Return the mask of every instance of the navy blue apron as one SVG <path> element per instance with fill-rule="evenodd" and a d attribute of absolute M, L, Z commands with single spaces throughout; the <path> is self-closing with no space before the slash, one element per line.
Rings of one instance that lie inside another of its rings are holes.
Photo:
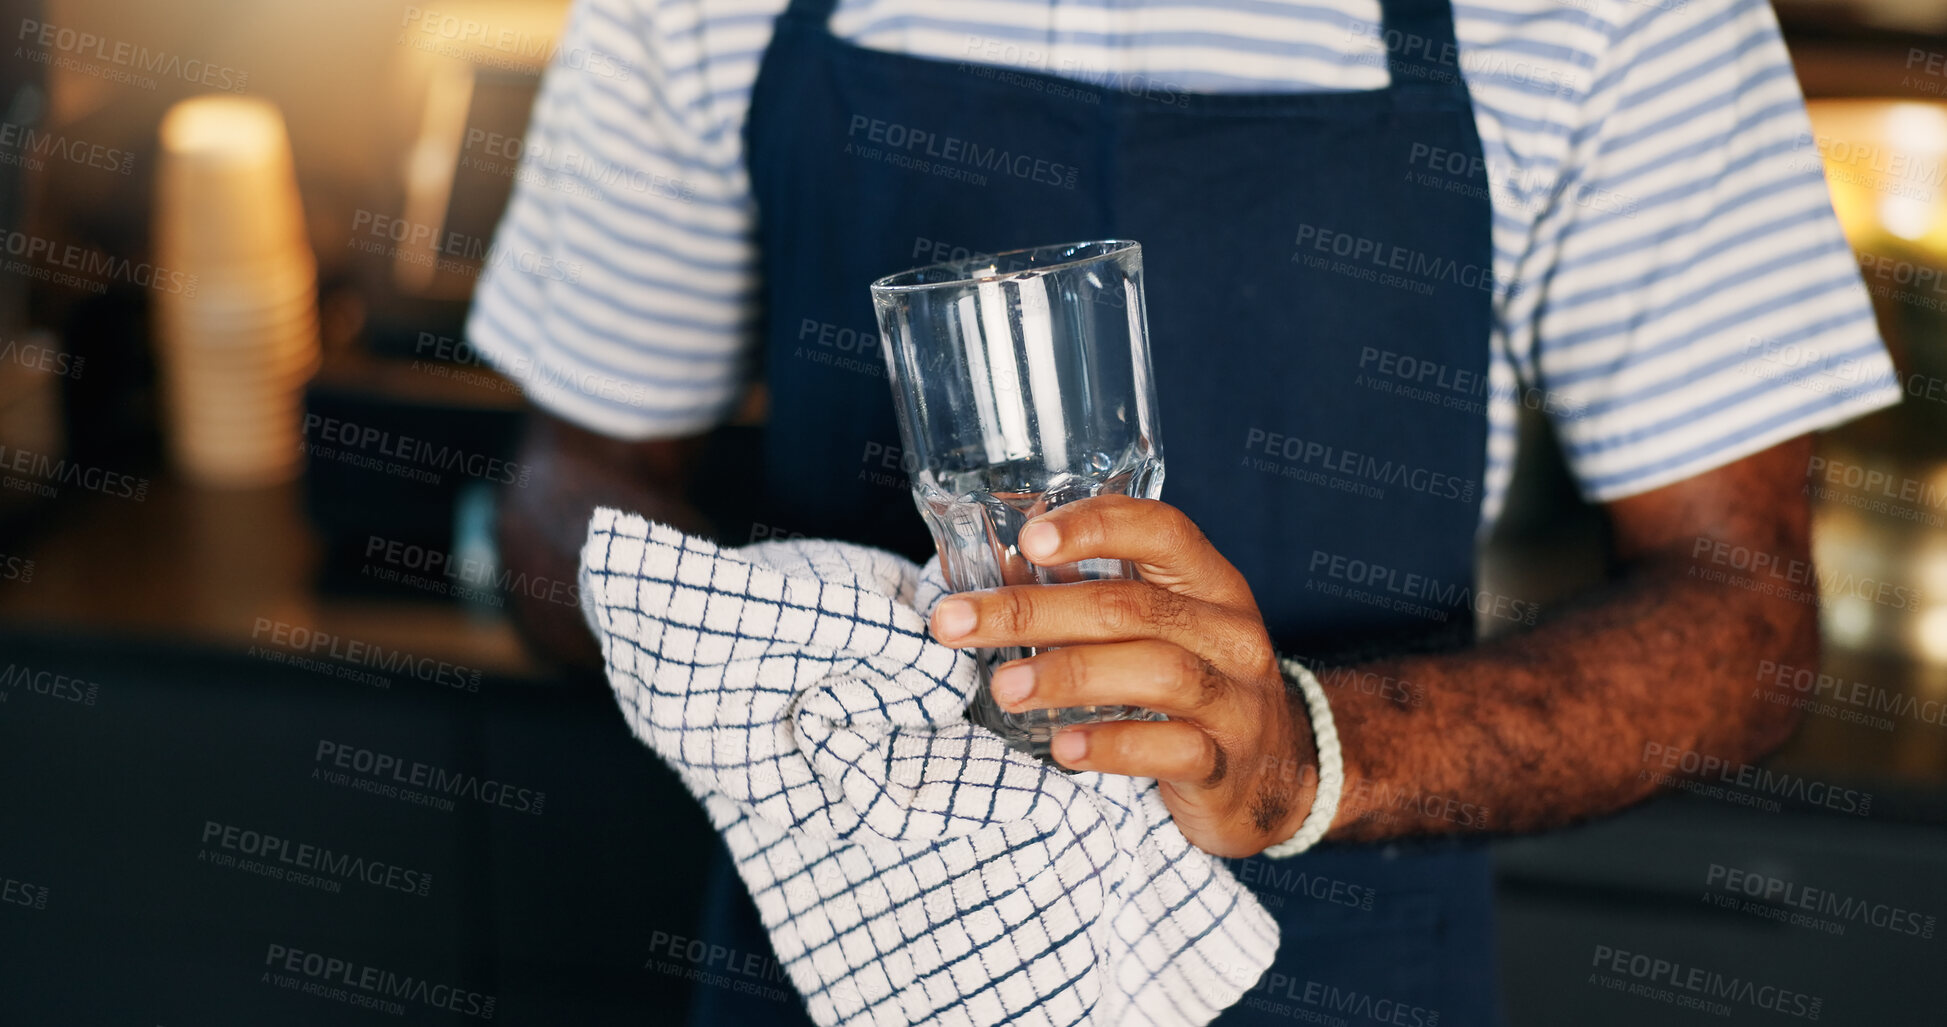
<path fill-rule="evenodd" d="M 762 530 L 861 541 L 925 559 L 932 547 L 910 497 L 867 285 L 881 275 L 955 256 L 1075 240 L 1123 238 L 1141 241 L 1167 473 L 1163 498 L 1188 513 L 1249 581 L 1280 651 L 1328 660 L 1457 641 L 1471 634 L 1474 546 L 1487 435 L 1483 399 L 1490 321 L 1490 215 L 1471 100 L 1456 70 L 1452 12 L 1446 0 L 1382 0 L 1391 86 L 1377 91 L 1189 96 L 1142 82 L 1109 85 L 864 49 L 833 36 L 827 23 L 836 0 L 792 0 L 762 63 L 746 128 L 748 163 L 758 207 L 767 321 L 763 359 L 770 403 L 764 446 Z M 1490 881 L 1485 852 L 1474 842 L 1416 842 L 1385 846 L 1328 846 L 1288 861 L 1246 859 L 1233 866 L 1282 924 L 1278 962 L 1220 1024 L 1287 1024 L 1316 1013 L 1362 1023 L 1466 1025 L 1496 1023 Z M 771 951 L 748 896 L 720 865 L 701 934 L 738 951 Z M 725 989 L 699 986 L 692 1023 L 804 1023 L 801 1008 Z M 1376 799 L 1404 821 L 1451 798 L 1403 793 Z"/>

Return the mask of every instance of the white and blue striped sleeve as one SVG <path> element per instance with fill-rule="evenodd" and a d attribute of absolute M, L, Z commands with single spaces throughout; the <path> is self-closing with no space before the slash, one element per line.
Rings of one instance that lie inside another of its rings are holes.
<path fill-rule="evenodd" d="M 516 183 L 469 318 L 468 341 L 494 366 L 519 382 L 533 403 L 587 429 L 626 440 L 671 437 L 704 431 L 723 420 L 741 396 L 756 315 L 754 212 L 737 127 L 711 88 L 698 0 L 577 0 L 537 99 Z"/>
<path fill-rule="evenodd" d="M 1773 12 L 1765 0 L 1733 0 L 1727 4 L 1614 5 L 1640 13 L 1617 29 L 1573 134 L 1556 207 L 1538 225 L 1534 245 L 1553 259 L 1523 263 L 1547 269 L 1531 287 L 1535 362 L 1527 369 L 1547 391 L 1559 438 L 1587 499 L 1603 502 L 1647 491 L 1721 466 L 1782 441 L 1896 403 L 1901 395 L 1854 258 L 1834 216 L 1797 84 Z"/>

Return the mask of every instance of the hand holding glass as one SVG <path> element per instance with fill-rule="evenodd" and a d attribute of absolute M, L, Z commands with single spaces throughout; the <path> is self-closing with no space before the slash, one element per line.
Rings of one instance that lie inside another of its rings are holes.
<path fill-rule="evenodd" d="M 1046 246 L 918 268 L 871 284 L 915 500 L 933 535 L 948 584 L 958 591 L 1136 576 L 1134 568 L 1113 559 L 1037 568 L 1020 553 L 1016 539 L 1026 520 L 1064 503 L 1110 492 L 1155 500 L 1163 482 L 1163 468 L 1143 301 L 1140 245 L 1124 240 Z M 1073 724 L 1152 717 L 1146 710 L 1120 705 L 1004 713 L 991 697 L 987 681 L 995 665 L 1035 654 L 1031 648 L 978 650 L 981 675 L 969 717 L 1005 738 L 1010 746 L 1046 759 L 1054 731 Z"/>

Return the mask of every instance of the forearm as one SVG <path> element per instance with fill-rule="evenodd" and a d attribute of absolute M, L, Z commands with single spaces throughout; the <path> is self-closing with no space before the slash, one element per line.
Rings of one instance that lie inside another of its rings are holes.
<path fill-rule="evenodd" d="M 693 439 L 635 444 L 596 436 L 536 412 L 525 430 L 517 459 L 533 470 L 522 485 L 504 487 L 500 498 L 498 536 L 501 559 L 511 571 L 529 581 L 575 582 L 589 518 L 598 505 L 620 508 L 697 533 L 708 533 L 708 527 L 687 501 L 682 487 L 697 446 Z M 598 671 L 602 664 L 598 645 L 588 631 L 578 605 L 558 600 L 563 590 L 516 590 L 509 594 L 515 624 L 536 654 L 564 666 Z"/>
<path fill-rule="evenodd" d="M 1735 762 L 1754 760 L 1789 736 L 1797 717 L 1788 706 L 1766 702 L 1756 670 L 1761 659 L 1801 666 L 1815 665 L 1817 653 L 1816 607 L 1692 575 L 1689 555 L 1673 552 L 1639 567 L 1531 632 L 1498 639 L 1460 653 L 1400 658 L 1356 669 L 1412 683 L 1418 706 L 1350 687 L 1329 688 L 1346 758 L 1347 788 L 1331 837 L 1368 840 L 1406 834 L 1532 830 L 1617 810 L 1652 794 L 1665 770 L 1643 757 L 1650 744 Z"/>
<path fill-rule="evenodd" d="M 1816 660 L 1816 605 L 1742 585 L 1810 582 L 1809 514 L 1802 486 L 1811 440 L 1801 436 L 1690 478 L 1606 503 L 1622 575 L 1534 630 L 1447 656 L 1404 656 L 1323 675 L 1341 742 L 1347 788 L 1330 837 L 1365 840 L 1406 834 L 1529 830 L 1614 810 L 1654 791 L 1645 746 L 1733 763 L 1754 759 L 1789 735 L 1796 717 L 1790 705 L 1774 705 L 1759 664 L 1811 665 Z M 1034 647 L 1048 650 L 997 669 L 989 683 L 995 700 L 1007 712 L 1130 704 L 1164 714 L 1166 720 L 1109 722 L 1065 728 L 1050 743 L 1053 757 L 1069 769 L 1154 778 L 1177 825 L 1195 845 L 1218 856 L 1251 855 L 1295 836 L 1316 807 L 1319 761 L 1301 689 L 1284 681 L 1260 610 L 1243 576 L 1181 512 L 1155 501 L 1103 495 L 1063 505 L 1031 520 L 1018 536 L 1021 554 L 1043 568 L 1107 558 L 1133 564 L 1136 578 L 969 591 L 941 602 L 932 614 L 934 637 L 957 648 Z M 1407 681 L 1418 702 L 1397 703 L 1398 691 L 1342 687 L 1368 675 Z M 1727 569 L 1748 571 L 1758 582 L 1728 581 Z M 1788 569 L 1780 581 L 1767 580 L 1761 567 Z"/>

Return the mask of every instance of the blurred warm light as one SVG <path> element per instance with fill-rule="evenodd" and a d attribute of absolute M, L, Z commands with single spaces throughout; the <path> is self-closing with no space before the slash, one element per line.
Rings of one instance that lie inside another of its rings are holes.
<path fill-rule="evenodd" d="M 455 166 L 460 161 L 474 87 L 472 69 L 450 62 L 430 77 L 419 135 L 406 157 L 405 170 L 406 191 L 403 220 L 414 225 L 440 225 L 451 198 Z M 437 237 L 429 237 L 422 248 L 398 246 L 392 271 L 402 292 L 419 293 L 427 289 L 436 275 L 440 244 Z"/>
<path fill-rule="evenodd" d="M 290 480 L 302 467 L 300 420 L 304 386 L 320 360 L 315 260 L 304 229 L 303 209 L 281 113 L 268 101 L 212 94 L 183 101 L 171 108 L 161 124 L 162 158 L 155 177 L 153 250 L 163 265 L 186 277 L 194 287 L 159 291 L 152 308 L 169 443 L 174 460 L 191 479 L 208 486 L 251 488 Z"/>
<path fill-rule="evenodd" d="M 1915 197 L 1889 194 L 1882 198 L 1879 211 L 1880 220 L 1888 232 L 1905 240 L 1918 242 L 1925 237 L 1933 219 L 1932 204 Z"/>
<path fill-rule="evenodd" d="M 1947 664 L 1947 537 L 1939 532 L 1929 532 L 1911 559 L 1911 581 L 1919 592 L 1920 608 L 1909 627 L 1909 644 L 1915 655 L 1930 663 Z"/>
<path fill-rule="evenodd" d="M 1929 662 L 1947 664 L 1947 605 L 1939 605 L 1928 610 L 1916 621 L 1914 647 L 1921 656 Z"/>
<path fill-rule="evenodd" d="M 1812 147 L 1822 162 L 1836 213 L 1853 248 L 1868 251 L 1892 240 L 1947 258 L 1947 139 L 1947 104 L 1906 101 L 1864 100 L 1819 100 L 1808 103 L 1813 129 Z"/>
<path fill-rule="evenodd" d="M 1828 642 L 1849 649 L 1861 649 L 1869 646 L 1874 621 L 1872 604 L 1866 601 L 1838 595 L 1827 603 L 1821 625 L 1822 633 Z"/>
<path fill-rule="evenodd" d="M 173 157 L 254 164 L 267 163 L 288 145 L 282 116 L 273 104 L 260 99 L 226 95 L 206 95 L 183 101 L 172 107 L 161 123 L 160 138 L 163 149 Z"/>
<path fill-rule="evenodd" d="M 1947 667 L 1947 532 L 1924 526 L 1920 521 L 1888 518 L 1887 514 L 1823 500 L 1817 505 L 1812 548 L 1820 582 L 1820 625 L 1822 638 L 1832 649 L 1899 655 L 1921 663 Z M 1946 471 L 1915 471 L 1913 476 L 1939 480 Z M 1881 461 L 1873 466 L 1898 473 L 1899 464 Z M 1883 583 L 1902 587 L 1888 596 L 1879 586 Z M 1866 457 L 1855 453 L 1848 458 L 1866 461 Z"/>

